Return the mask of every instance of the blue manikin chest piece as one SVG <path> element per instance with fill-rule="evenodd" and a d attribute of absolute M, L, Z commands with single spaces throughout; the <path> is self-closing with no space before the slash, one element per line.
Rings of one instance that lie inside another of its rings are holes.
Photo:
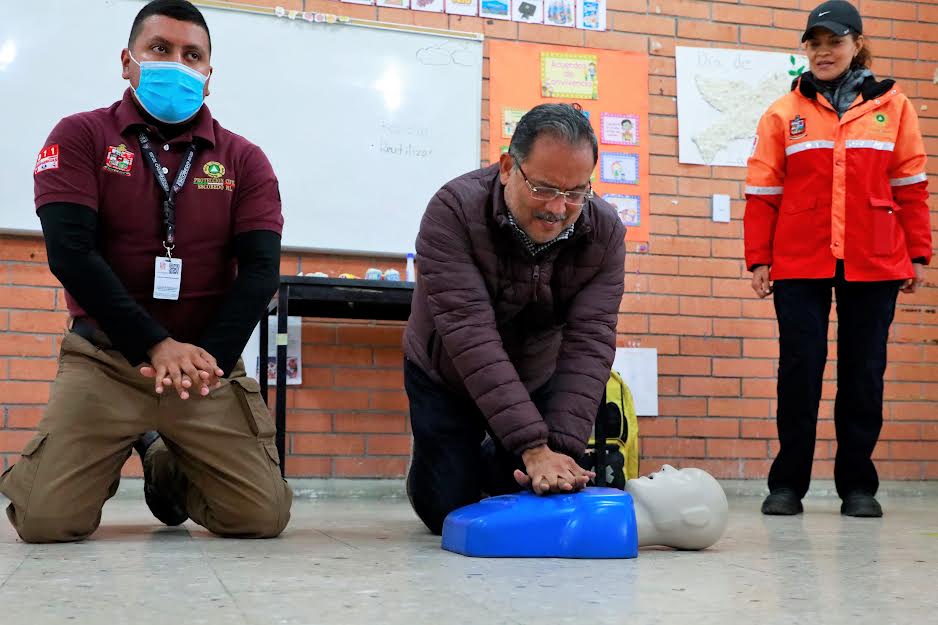
<path fill-rule="evenodd" d="M 468 556 L 481 557 L 622 558 L 637 558 L 638 540 L 634 504 L 630 494 L 610 488 L 588 488 L 578 493 L 539 496 L 529 492 L 492 497 L 454 511 L 445 518 L 442 537 L 442 549 Z"/>

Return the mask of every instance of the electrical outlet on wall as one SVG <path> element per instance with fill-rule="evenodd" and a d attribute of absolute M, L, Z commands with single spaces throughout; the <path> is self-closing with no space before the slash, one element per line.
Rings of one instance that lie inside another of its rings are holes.
<path fill-rule="evenodd" d="M 721 194 L 714 194 L 712 197 L 712 218 L 714 222 L 721 222 L 726 223 L 730 222 L 730 199 L 729 195 Z"/>

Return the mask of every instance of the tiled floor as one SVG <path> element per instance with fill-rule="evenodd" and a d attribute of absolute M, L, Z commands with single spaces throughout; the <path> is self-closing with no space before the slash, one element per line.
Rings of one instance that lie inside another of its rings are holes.
<path fill-rule="evenodd" d="M 285 536 L 271 541 L 221 540 L 191 524 L 178 529 L 159 528 L 137 496 L 119 496 L 106 505 L 103 526 L 87 543 L 67 545 L 25 545 L 3 518 L 0 524 L 0 625 L 39 625 L 54 623 L 135 625 L 260 624 L 529 624 L 666 623 L 698 625 L 839 624 L 938 624 L 938 497 L 883 498 L 886 516 L 883 520 L 845 519 L 837 513 L 838 501 L 827 498 L 808 499 L 803 517 L 766 519 L 758 513 L 759 498 L 731 497 L 731 524 L 723 540 L 710 550 L 698 553 L 643 549 L 636 560 L 604 561 L 469 559 L 440 550 L 439 539 L 427 534 L 402 499 L 298 499 Z"/>

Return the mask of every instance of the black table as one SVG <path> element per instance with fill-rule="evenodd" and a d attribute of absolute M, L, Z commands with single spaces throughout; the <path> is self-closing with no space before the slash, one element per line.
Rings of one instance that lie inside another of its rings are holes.
<path fill-rule="evenodd" d="M 276 311 L 278 319 L 277 350 L 276 399 L 275 407 L 276 441 L 280 460 L 281 472 L 285 474 L 286 408 L 286 375 L 289 316 L 325 318 L 406 321 L 409 316 L 415 283 L 403 282 L 323 278 L 303 276 L 281 276 L 278 293 L 268 306 L 268 313 L 261 319 L 259 353 L 260 357 L 259 376 L 262 397 L 267 401 L 268 381 L 266 372 L 268 347 L 268 317 Z M 596 445 L 594 465 L 600 486 L 605 483 L 605 445 Z M 606 439 L 602 419 L 596 419 L 595 438 L 598 442 Z"/>
<path fill-rule="evenodd" d="M 403 282 L 323 278 L 304 276 L 281 276 L 278 293 L 268 306 L 268 313 L 261 319 L 259 343 L 260 366 L 258 373 L 262 396 L 267 402 L 268 380 L 266 372 L 268 348 L 268 315 L 277 312 L 277 362 L 275 411 L 276 439 L 282 474 L 285 469 L 287 332 L 288 316 L 327 318 L 406 321 L 409 316 L 415 283 Z"/>

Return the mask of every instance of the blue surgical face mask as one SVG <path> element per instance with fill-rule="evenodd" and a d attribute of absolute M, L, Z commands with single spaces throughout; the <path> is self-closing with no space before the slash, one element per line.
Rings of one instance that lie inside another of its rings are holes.
<path fill-rule="evenodd" d="M 130 59 L 140 67 L 140 77 L 138 86 L 133 91 L 139 103 L 152 117 L 161 122 L 169 124 L 177 124 L 187 121 L 197 113 L 203 104 L 206 76 L 182 64 L 174 62 L 137 62 L 131 53 Z"/>

